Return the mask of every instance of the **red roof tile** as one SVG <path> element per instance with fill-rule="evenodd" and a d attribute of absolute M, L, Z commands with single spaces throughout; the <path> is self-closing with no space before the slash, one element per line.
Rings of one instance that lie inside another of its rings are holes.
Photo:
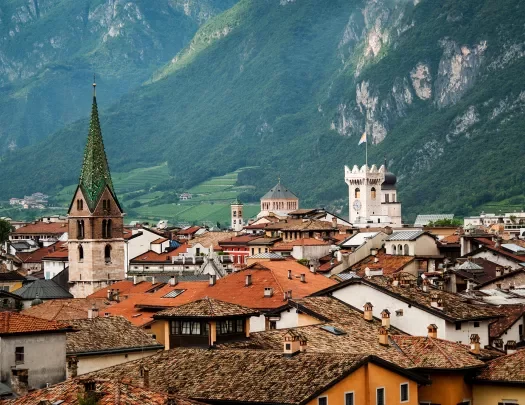
<path fill-rule="evenodd" d="M 67 325 L 54 321 L 50 321 L 43 319 L 12 312 L 0 312 L 0 335 L 44 332 L 61 331 L 65 331 L 69 329 Z"/>
<path fill-rule="evenodd" d="M 44 234 L 49 234 L 60 235 L 64 233 L 68 232 L 68 223 L 58 223 L 54 222 L 50 223 L 42 222 L 37 222 L 32 224 L 28 224 L 19 228 L 13 232 L 13 235 L 21 235 Z"/>
<path fill-rule="evenodd" d="M 456 234 L 455 234 L 444 237 L 440 241 L 440 243 L 445 244 L 459 244 L 460 242 L 460 235 Z"/>
<path fill-rule="evenodd" d="M 169 239 L 162 237 L 160 238 L 159 238 L 151 242 L 151 244 L 160 244 L 165 242 L 169 240 Z"/>
<path fill-rule="evenodd" d="M 350 268 L 357 273 L 361 277 L 365 275 L 365 268 L 368 268 L 372 270 L 377 269 L 383 269 L 383 275 L 390 275 L 402 271 L 405 266 L 412 262 L 415 258 L 411 256 L 388 255 L 382 250 L 375 256 L 370 255 Z"/>
<path fill-rule="evenodd" d="M 199 230 L 202 229 L 198 226 L 194 226 L 183 230 L 178 231 L 177 234 L 180 235 L 191 235 L 195 233 Z"/>
<path fill-rule="evenodd" d="M 41 263 L 42 259 L 47 256 L 65 247 L 67 253 L 67 242 L 56 242 L 56 243 L 47 247 L 41 248 L 29 253 L 27 252 L 22 252 L 16 254 L 24 263 Z"/>
<path fill-rule="evenodd" d="M 180 255 L 180 253 L 185 253 L 187 250 L 187 244 L 182 244 L 177 248 L 169 252 L 158 253 L 150 250 L 132 259 L 129 261 L 133 263 L 152 262 L 159 262 L 157 263 L 171 262 L 171 258 L 175 257 Z"/>

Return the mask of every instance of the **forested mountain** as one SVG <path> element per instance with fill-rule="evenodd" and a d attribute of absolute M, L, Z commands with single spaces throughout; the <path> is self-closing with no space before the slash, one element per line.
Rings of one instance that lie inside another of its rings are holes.
<path fill-rule="evenodd" d="M 85 92 L 86 86 L 95 71 L 99 74 L 101 101 L 103 106 L 108 106 L 129 91 L 141 85 L 154 71 L 167 62 L 190 41 L 200 25 L 211 17 L 235 4 L 236 0 L 53 0 L 5 0 L 0 3 L 0 156 L 18 148 L 29 145 L 62 128 L 66 124 L 85 116 L 89 110 L 90 101 Z"/>
<path fill-rule="evenodd" d="M 153 74 L 144 86 L 127 94 L 101 113 L 101 122 L 112 169 L 120 171 L 139 166 L 148 167 L 167 160 L 173 178 L 167 183 L 186 188 L 209 177 L 249 166 L 258 166 L 240 177 L 258 187 L 250 198 L 254 198 L 275 182 L 279 174 L 287 186 L 303 198 L 304 205 L 345 205 L 346 199 L 343 165 L 364 164 L 364 146 L 356 146 L 364 130 L 370 135 L 369 162 L 381 164 L 386 155 L 389 169 L 398 175 L 398 189 L 407 214 L 442 212 L 469 213 L 488 202 L 508 201 L 525 206 L 523 187 L 525 176 L 521 161 L 524 152 L 525 60 L 525 7 L 520 0 L 413 0 L 241 0 L 234 6 L 204 23 L 187 46 Z M 8 154 L 0 164 L 0 172 L 6 176 L 0 187 L 1 196 L 39 189 L 56 190 L 57 186 L 76 183 L 88 121 L 82 120 L 63 129 L 41 143 Z M 114 91 L 109 80 L 99 97 Z M 109 76 L 113 67 L 107 64 L 103 73 Z M 89 101 L 89 84 L 85 84 L 85 99 Z M 28 167 L 34 174 L 28 178 Z"/>

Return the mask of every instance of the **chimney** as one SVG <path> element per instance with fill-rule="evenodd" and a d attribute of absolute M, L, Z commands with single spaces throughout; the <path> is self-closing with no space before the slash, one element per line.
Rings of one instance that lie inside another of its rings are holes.
<path fill-rule="evenodd" d="M 389 345 L 388 338 L 388 330 L 382 326 L 380 326 L 378 332 L 378 336 L 379 344 L 384 346 L 388 346 Z"/>
<path fill-rule="evenodd" d="M 426 279 L 424 279 L 422 283 L 423 284 L 422 287 L 423 292 L 427 293 L 428 291 L 429 293 L 429 286 L 430 282 Z"/>
<path fill-rule="evenodd" d="M 138 284 L 138 278 L 135 274 L 133 277 L 133 283 L 134 285 Z"/>
<path fill-rule="evenodd" d="M 399 281 L 398 279 L 394 279 L 392 282 L 392 286 L 394 287 L 398 287 L 399 285 Z"/>
<path fill-rule="evenodd" d="M 436 339 L 437 337 L 437 332 L 438 328 L 437 325 L 434 324 L 430 324 L 427 328 L 428 334 L 427 332 L 427 337 Z"/>
<path fill-rule="evenodd" d="M 513 283 L 509 285 L 509 290 L 514 290 L 515 289 L 515 285 Z"/>
<path fill-rule="evenodd" d="M 388 309 L 384 309 L 381 313 L 382 322 L 382 326 L 386 329 L 388 330 L 390 327 L 390 313 Z"/>
<path fill-rule="evenodd" d="M 505 266 L 504 269 L 504 274 L 506 274 L 510 273 L 511 269 L 509 266 Z"/>
<path fill-rule="evenodd" d="M 209 277 L 209 284 L 210 286 L 214 286 L 216 283 L 216 275 L 212 274 L 210 274 Z"/>
<path fill-rule="evenodd" d="M 171 286 L 175 286 L 177 285 L 177 281 L 176 276 L 171 276 L 169 281 L 169 285 Z"/>
<path fill-rule="evenodd" d="M 113 290 L 109 289 L 107 291 L 107 299 L 108 301 L 112 301 L 113 295 L 112 291 Z"/>
<path fill-rule="evenodd" d="M 300 351 L 305 351 L 306 349 L 306 338 L 290 328 L 284 335 L 283 340 L 283 353 L 285 357 L 291 357 L 299 353 Z M 304 342 L 304 349 L 302 350 L 301 349 L 302 342 Z"/>
<path fill-rule="evenodd" d="M 273 296 L 273 288 L 271 287 L 265 287 L 264 290 L 264 297 L 265 297 L 269 298 Z"/>
<path fill-rule="evenodd" d="M 376 256 L 378 252 L 377 248 L 372 248 L 370 249 L 370 253 L 372 256 Z"/>
<path fill-rule="evenodd" d="M 437 293 L 433 292 L 432 294 L 431 292 L 431 307 L 443 310 L 443 302 L 442 298 L 439 297 Z"/>
<path fill-rule="evenodd" d="M 120 295 L 119 297 L 120 292 L 119 289 L 115 289 L 114 292 L 114 300 L 118 302 L 120 301 Z"/>
<path fill-rule="evenodd" d="M 288 279 L 290 279 L 291 281 L 292 277 L 292 270 L 288 270 Z"/>
<path fill-rule="evenodd" d="M 93 302 L 91 309 L 88 310 L 88 319 L 93 319 L 99 316 L 99 311 L 95 304 Z"/>
<path fill-rule="evenodd" d="M 501 238 L 497 237 L 496 236 L 494 247 L 496 248 L 500 248 L 501 244 Z"/>
<path fill-rule="evenodd" d="M 288 300 L 291 300 L 292 298 L 292 290 L 288 290 L 287 292 L 287 296 Z"/>
<path fill-rule="evenodd" d="M 246 277 L 245 282 L 245 286 L 247 287 L 251 285 L 252 285 L 252 278 L 251 274 L 247 274 Z"/>
<path fill-rule="evenodd" d="M 332 217 L 332 226 L 333 228 L 337 228 L 337 219 L 336 217 Z"/>
<path fill-rule="evenodd" d="M 470 349 L 471 353 L 479 355 L 480 353 L 480 338 L 478 334 L 471 334 L 470 339 Z"/>
<path fill-rule="evenodd" d="M 364 306 L 364 313 L 363 311 L 364 319 L 367 321 L 371 321 L 373 320 L 373 316 L 372 312 L 373 306 L 370 302 L 366 302 Z"/>
<path fill-rule="evenodd" d="M 146 367 L 142 365 L 140 367 L 140 374 L 142 378 L 143 382 L 143 387 L 145 388 L 149 388 L 149 382 L 150 384 L 149 377 L 149 369 Z"/>
<path fill-rule="evenodd" d="M 305 275 L 303 272 L 300 276 L 300 278 L 301 282 L 305 283 L 306 282 Z"/>
<path fill-rule="evenodd" d="M 304 336 L 303 335 L 300 339 L 300 352 L 303 353 L 307 351 L 307 338 Z"/>
<path fill-rule="evenodd" d="M 155 276 L 153 276 L 152 275 L 151 280 L 153 286 L 156 282 L 156 280 Z"/>
<path fill-rule="evenodd" d="M 67 358 L 67 370 L 68 378 L 73 378 L 77 377 L 78 373 L 78 359 L 76 356 L 72 356 Z"/>
<path fill-rule="evenodd" d="M 374 257 L 374 263 L 378 263 L 379 262 L 379 258 L 378 257 Z"/>
<path fill-rule="evenodd" d="M 316 272 L 316 268 L 314 264 L 310 264 L 310 272 L 315 274 Z"/>
<path fill-rule="evenodd" d="M 500 277 L 503 273 L 503 272 L 501 267 L 497 267 L 496 270 L 496 277 Z"/>
<path fill-rule="evenodd" d="M 11 369 L 11 388 L 13 392 L 19 396 L 27 395 L 28 391 L 28 369 Z"/>
<path fill-rule="evenodd" d="M 505 346 L 507 355 L 508 354 L 514 354 L 517 350 L 516 340 L 508 340 Z"/>

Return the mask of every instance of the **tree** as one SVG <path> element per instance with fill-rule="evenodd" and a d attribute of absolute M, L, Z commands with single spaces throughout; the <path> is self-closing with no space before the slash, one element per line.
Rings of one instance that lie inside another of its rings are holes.
<path fill-rule="evenodd" d="M 462 225 L 463 224 L 461 220 L 456 218 L 452 219 L 442 219 L 434 221 L 430 221 L 427 226 L 428 227 L 448 227 L 452 226 L 457 227 Z"/>
<path fill-rule="evenodd" d="M 2 244 L 8 240 L 9 240 L 9 235 L 13 230 L 13 228 L 9 222 L 3 219 L 0 219 L 0 244 Z"/>

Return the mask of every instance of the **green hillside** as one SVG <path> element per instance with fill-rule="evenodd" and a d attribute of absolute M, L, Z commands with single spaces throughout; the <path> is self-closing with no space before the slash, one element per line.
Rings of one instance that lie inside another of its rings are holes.
<path fill-rule="evenodd" d="M 453 212 L 465 216 L 491 204 L 502 206 L 512 198 L 516 206 L 522 205 L 525 174 L 519 163 L 525 149 L 522 133 L 524 129 L 525 87 L 521 72 L 525 69 L 525 9 L 518 0 L 461 0 L 407 2 L 399 0 L 265 1 L 241 0 L 237 5 L 204 23 L 186 48 L 153 75 L 147 85 L 125 96 L 101 113 L 101 123 L 112 170 L 121 172 L 158 165 L 167 160 L 170 178 L 158 187 L 163 191 L 187 190 L 229 193 L 229 181 L 203 182 L 247 166 L 257 166 L 240 174 L 236 184 L 255 187 L 240 190 L 242 200 L 255 202 L 281 176 L 283 183 L 301 197 L 304 206 L 320 205 L 344 210 L 347 195 L 343 166 L 364 163 L 364 146 L 356 146 L 362 132 L 369 133 L 369 161 L 380 165 L 386 156 L 389 169 L 398 175 L 398 187 L 407 221 L 419 213 Z M 76 180 L 87 127 L 86 121 L 79 121 L 53 135 L 49 140 L 10 155 L 0 163 L 0 170 L 8 179 L 0 187 L 0 197 L 34 191 L 36 187 L 57 192 Z M 36 175 L 29 179 L 19 168 L 31 166 Z M 149 205 L 133 209 L 154 216 Z M 54 154 L 58 144 L 65 153 Z M 181 207 L 172 208 L 176 217 Z"/>

